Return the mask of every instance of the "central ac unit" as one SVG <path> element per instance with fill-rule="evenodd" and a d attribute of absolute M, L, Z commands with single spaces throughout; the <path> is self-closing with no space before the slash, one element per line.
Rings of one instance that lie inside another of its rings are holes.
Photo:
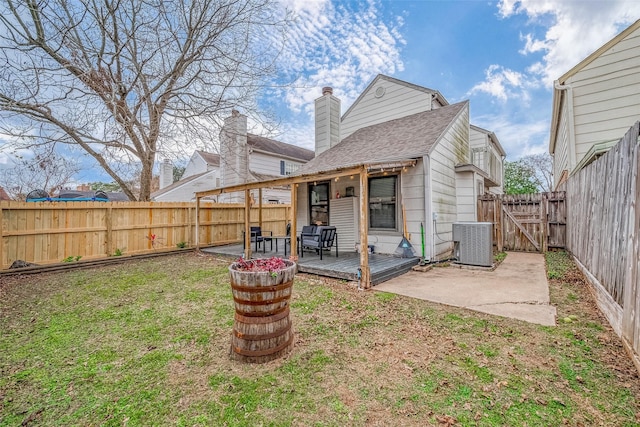
<path fill-rule="evenodd" d="M 489 222 L 460 222 L 453 224 L 453 240 L 455 244 L 454 252 L 455 256 L 460 264 L 491 267 L 493 264 L 493 244 L 492 240 L 493 230 L 493 224 Z"/>

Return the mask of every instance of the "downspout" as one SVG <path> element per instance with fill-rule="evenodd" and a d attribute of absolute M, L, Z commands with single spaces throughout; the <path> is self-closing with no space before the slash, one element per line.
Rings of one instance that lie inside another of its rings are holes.
<path fill-rule="evenodd" d="M 569 144 L 569 171 L 573 171 L 576 164 L 576 148 L 575 135 L 574 114 L 573 91 L 572 86 L 568 84 L 561 84 L 556 80 L 554 83 L 554 89 L 561 91 L 566 91 L 567 108 L 568 118 Z M 556 131 L 556 140 L 557 138 L 557 129 Z"/>
<path fill-rule="evenodd" d="M 427 226 L 425 229 L 427 233 L 428 252 L 427 257 L 431 263 L 433 260 L 433 255 L 435 251 L 434 244 L 433 221 L 431 221 L 432 215 L 431 185 L 430 162 L 430 158 L 428 155 L 423 157 L 424 193 L 424 216 L 425 214 L 424 222 Z"/>

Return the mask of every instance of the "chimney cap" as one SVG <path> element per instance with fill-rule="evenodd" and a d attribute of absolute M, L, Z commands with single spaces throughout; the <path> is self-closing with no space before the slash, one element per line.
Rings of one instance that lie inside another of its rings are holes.
<path fill-rule="evenodd" d="M 232 117 L 238 117 L 240 114 L 240 112 L 236 109 L 232 109 L 231 113 Z"/>
<path fill-rule="evenodd" d="M 331 95 L 333 94 L 333 90 L 332 87 L 328 86 L 322 88 L 322 95 Z"/>

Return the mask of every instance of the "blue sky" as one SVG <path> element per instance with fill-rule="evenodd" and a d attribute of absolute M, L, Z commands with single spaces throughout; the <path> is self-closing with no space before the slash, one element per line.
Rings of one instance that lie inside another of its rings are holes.
<path fill-rule="evenodd" d="M 295 40 L 305 42 L 290 51 L 293 59 L 292 74 L 298 73 L 296 88 L 281 91 L 275 98 L 285 100 L 278 105 L 283 124 L 279 139 L 309 148 L 313 148 L 313 100 L 319 96 L 322 86 L 333 86 L 335 95 L 341 98 L 343 113 L 373 78 L 380 73 L 440 91 L 451 104 L 469 98 L 472 123 L 495 132 L 511 160 L 547 150 L 553 81 L 640 17 L 640 2 L 636 1 L 478 1 L 316 1 L 288 0 L 288 4 L 299 14 L 293 32 Z"/>
<path fill-rule="evenodd" d="M 266 135 L 313 150 L 313 100 L 320 96 L 322 86 L 332 86 L 345 111 L 376 75 L 380 73 L 440 91 L 450 103 L 469 99 L 472 123 L 495 132 L 510 160 L 547 150 L 553 81 L 640 17 L 640 0 L 580 1 L 539 0 L 465 1 L 411 1 L 372 0 L 352 1 L 318 0 L 278 0 L 297 15 L 288 35 L 289 42 L 279 58 L 282 80 L 266 91 L 260 105 L 275 114 L 281 124 L 276 134 Z M 95 166 L 83 160 L 84 169 L 76 178 L 78 182 L 113 181 Z M 278 87 L 281 82 L 294 82 L 291 87 Z M 188 153 L 199 147 L 182 147 Z"/>

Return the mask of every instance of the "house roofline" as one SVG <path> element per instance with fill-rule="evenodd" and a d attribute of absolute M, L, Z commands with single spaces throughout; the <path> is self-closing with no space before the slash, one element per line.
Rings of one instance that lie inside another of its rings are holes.
<path fill-rule="evenodd" d="M 273 157 L 278 157 L 279 159 L 296 161 L 303 164 L 309 161 L 302 159 L 290 156 L 288 156 L 261 149 L 257 149 L 253 147 L 250 147 L 251 151 L 255 153 L 259 153 L 269 155 Z"/>
<path fill-rule="evenodd" d="M 450 130 L 453 125 L 459 118 L 461 114 L 465 111 L 469 112 L 469 99 L 456 104 L 465 104 L 458 112 L 449 122 L 448 124 L 438 136 L 433 144 L 429 149 L 427 155 L 431 156 L 436 147 L 440 142 L 443 136 Z"/>
<path fill-rule="evenodd" d="M 566 84 L 567 80 L 574 76 L 579 72 L 598 58 L 605 52 L 613 47 L 633 32 L 640 28 L 640 19 L 632 24 L 588 56 L 576 65 L 554 82 L 552 108 L 551 124 L 549 146 L 549 153 L 553 155 L 555 153 L 558 127 L 558 118 L 560 110 L 560 106 L 562 99 L 562 93 L 563 89 L 559 89 L 555 86 Z"/>
<path fill-rule="evenodd" d="M 560 106 L 562 98 L 562 94 L 564 90 L 560 90 L 555 88 L 557 81 L 555 81 L 552 99 L 552 107 L 551 126 L 549 140 L 549 154 L 553 155 L 555 152 L 557 138 L 558 126 L 558 122 L 560 111 Z"/>
<path fill-rule="evenodd" d="M 348 115 L 351 111 L 359 102 L 372 86 L 378 81 L 383 79 L 392 82 L 414 89 L 427 93 L 429 93 L 437 98 L 445 106 L 449 105 L 449 103 L 439 91 L 421 86 L 408 82 L 389 76 L 382 74 L 378 74 L 366 87 L 341 117 L 340 119 L 341 123 Z"/>
<path fill-rule="evenodd" d="M 639 28 L 640 28 L 640 19 L 639 19 L 606 43 L 583 60 L 558 79 L 559 83 L 563 84 L 570 78 L 576 74 L 608 50 L 621 41 L 631 33 Z"/>
<path fill-rule="evenodd" d="M 489 137 L 489 138 L 493 140 L 494 143 L 498 149 L 499 152 L 502 156 L 506 157 L 506 153 L 494 132 L 488 130 L 472 124 L 470 124 L 470 128 L 472 128 L 480 132 L 486 133 Z"/>

